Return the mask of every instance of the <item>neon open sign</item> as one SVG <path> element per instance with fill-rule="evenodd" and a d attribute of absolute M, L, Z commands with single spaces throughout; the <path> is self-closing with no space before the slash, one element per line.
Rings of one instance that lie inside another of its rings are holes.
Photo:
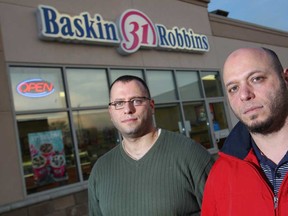
<path fill-rule="evenodd" d="M 51 83 L 41 79 L 29 79 L 31 80 L 27 80 L 23 81 L 17 85 L 16 89 L 19 94 L 26 97 L 32 97 L 34 98 L 39 97 L 43 97 L 47 96 L 51 94 L 55 91 L 53 83 Z"/>

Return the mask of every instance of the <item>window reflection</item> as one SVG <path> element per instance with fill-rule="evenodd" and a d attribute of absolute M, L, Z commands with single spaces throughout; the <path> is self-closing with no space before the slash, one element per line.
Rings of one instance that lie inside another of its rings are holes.
<path fill-rule="evenodd" d="M 67 76 L 70 98 L 72 107 L 79 107 L 96 106 L 107 105 L 109 100 L 108 97 L 108 85 L 106 73 L 106 69 L 67 69 Z"/>
<path fill-rule="evenodd" d="M 179 131 L 178 123 L 181 121 L 180 114 L 180 110 L 178 106 L 176 105 L 164 105 L 162 106 L 157 106 L 155 110 L 155 119 L 157 127 L 162 128 L 176 132 L 180 132 Z M 170 114 L 173 113 L 173 115 Z"/>
<path fill-rule="evenodd" d="M 223 92 L 221 83 L 220 76 L 218 72 L 202 72 L 201 75 L 202 81 L 204 86 L 205 92 L 206 97 L 221 97 L 223 96 Z"/>
<path fill-rule="evenodd" d="M 151 92 L 151 96 L 157 103 L 160 102 L 164 102 L 173 101 L 177 99 L 176 94 L 176 92 L 172 74 L 172 71 L 158 71 L 150 70 L 148 71 L 147 72 L 147 82 Z"/>
<path fill-rule="evenodd" d="M 117 144 L 117 132 L 110 120 L 109 114 L 106 108 L 105 110 L 83 111 L 77 111 L 73 112 L 74 126 L 76 133 L 79 151 L 80 158 L 83 177 L 84 180 L 87 180 L 89 176 L 92 167 L 98 158 L 111 149 Z"/>
<path fill-rule="evenodd" d="M 176 72 L 177 82 L 178 87 L 181 97 L 181 99 L 184 100 L 197 99 L 202 98 L 202 95 L 200 89 L 200 85 L 198 75 L 199 74 L 195 71 L 178 71 Z"/>

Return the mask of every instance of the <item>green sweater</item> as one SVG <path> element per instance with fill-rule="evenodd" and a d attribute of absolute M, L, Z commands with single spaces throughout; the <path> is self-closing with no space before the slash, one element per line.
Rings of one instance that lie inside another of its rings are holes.
<path fill-rule="evenodd" d="M 201 146 L 185 136 L 162 129 L 159 137 L 153 146 L 140 160 L 136 161 L 129 157 L 123 150 L 122 145 L 118 145 L 99 159 L 95 164 L 90 175 L 88 185 L 89 207 L 89 216 L 151 216 L 200 215 L 200 208 L 202 201 L 203 189 L 209 172 L 214 161 L 210 154 Z"/>

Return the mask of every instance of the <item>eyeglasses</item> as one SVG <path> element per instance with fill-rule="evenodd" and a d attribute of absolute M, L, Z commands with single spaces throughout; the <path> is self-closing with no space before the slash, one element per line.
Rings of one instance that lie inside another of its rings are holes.
<path fill-rule="evenodd" d="M 131 99 L 127 101 L 125 101 L 121 100 L 112 102 L 109 103 L 109 106 L 114 106 L 116 110 L 123 109 L 126 103 L 132 103 L 134 107 L 135 106 L 139 106 L 143 105 L 143 103 L 147 100 L 151 100 L 150 98 L 146 97 L 136 97 Z"/>

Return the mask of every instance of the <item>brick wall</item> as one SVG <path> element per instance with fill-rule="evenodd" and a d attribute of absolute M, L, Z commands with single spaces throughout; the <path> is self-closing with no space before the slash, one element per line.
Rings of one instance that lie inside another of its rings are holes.
<path fill-rule="evenodd" d="M 87 190 L 86 190 L 79 192 L 47 201 L 39 203 L 15 210 L 1 214 L 0 215 L 3 216 L 88 216 L 88 203 Z"/>

